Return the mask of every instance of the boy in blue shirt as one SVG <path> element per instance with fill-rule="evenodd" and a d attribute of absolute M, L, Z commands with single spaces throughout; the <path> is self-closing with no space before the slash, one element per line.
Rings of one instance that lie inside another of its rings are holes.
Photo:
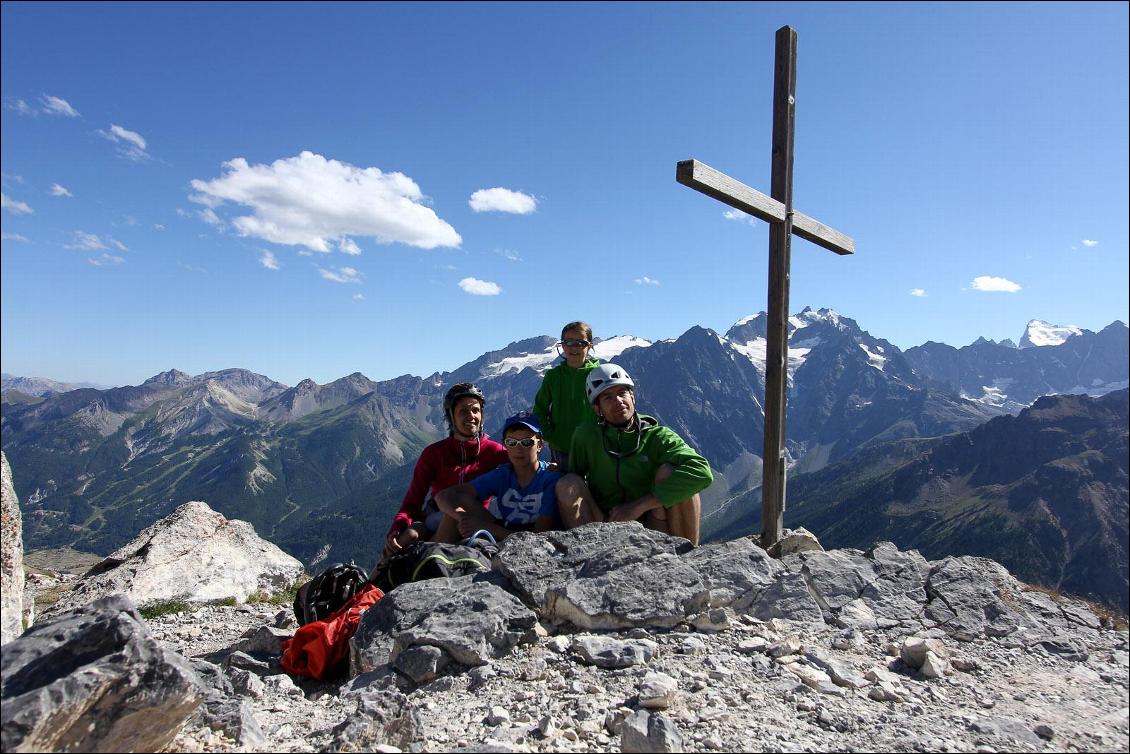
<path fill-rule="evenodd" d="M 435 500 L 445 517 L 435 537 L 437 541 L 455 541 L 460 537 L 468 537 L 480 529 L 488 530 L 498 542 L 516 531 L 546 531 L 558 527 L 557 485 L 562 475 L 555 471 L 548 471 L 546 462 L 538 458 L 544 444 L 538 419 L 531 412 L 522 412 L 507 419 L 503 429 L 503 443 L 510 461 L 467 483 L 448 488 L 437 493 Z M 488 507 L 484 507 L 481 500 L 491 497 Z"/>

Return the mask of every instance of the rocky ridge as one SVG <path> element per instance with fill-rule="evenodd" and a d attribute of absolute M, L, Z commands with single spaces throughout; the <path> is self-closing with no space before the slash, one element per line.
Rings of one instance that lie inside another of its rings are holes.
<path fill-rule="evenodd" d="M 191 665 L 198 704 L 167 747 L 184 751 L 569 751 L 854 750 L 877 751 L 1121 751 L 1128 732 L 1130 669 L 1126 631 L 1113 629 L 1083 604 L 1026 588 L 994 562 L 974 557 L 930 561 L 886 543 L 862 550 L 821 551 L 812 539 L 799 536 L 780 559 L 771 558 L 749 538 L 691 548 L 688 542 L 625 523 L 510 537 L 485 575 L 410 584 L 395 589 L 366 613 L 352 644 L 351 673 L 337 682 L 294 681 L 278 668 L 279 642 L 295 630 L 291 611 L 260 605 L 217 606 L 142 621 L 118 596 L 80 608 L 112 619 Z M 6 737 L 20 703 L 12 684 L 11 652 L 4 648 L 4 727 Z M 41 637 L 74 620 L 74 610 L 40 625 Z M 159 667 L 183 667 L 177 660 L 148 652 Z M 184 705 L 170 693 L 165 709 Z"/>

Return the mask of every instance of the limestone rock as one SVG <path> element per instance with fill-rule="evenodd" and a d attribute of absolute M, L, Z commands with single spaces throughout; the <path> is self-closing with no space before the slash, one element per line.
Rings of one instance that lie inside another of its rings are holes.
<path fill-rule="evenodd" d="M 400 655 L 416 646 L 429 646 L 440 649 L 453 661 L 468 666 L 483 665 L 510 652 L 518 643 L 534 641 L 537 616 L 512 595 L 491 583 L 462 577 L 433 579 L 402 585 L 391 591 L 364 614 L 351 642 L 351 668 L 353 674 L 367 672 L 389 663 L 397 663 Z M 406 660 L 406 666 L 418 669 L 426 665 L 422 656 L 414 656 Z"/>
<path fill-rule="evenodd" d="M 786 556 L 802 552 L 823 551 L 822 547 L 815 535 L 802 527 L 795 530 L 785 529 L 782 533 L 781 539 L 769 548 L 769 554 L 776 558 L 782 558 Z"/>
<path fill-rule="evenodd" d="M 2 655 L 2 749 L 6 751 L 159 751 L 170 743 L 186 719 L 197 708 L 205 691 L 186 659 L 163 649 L 151 635 L 127 597 L 116 595 L 40 622 L 4 648 Z"/>
<path fill-rule="evenodd" d="M 649 672 L 643 679 L 639 686 L 638 697 L 640 706 L 650 709 L 665 709 L 673 704 L 678 688 L 678 684 L 675 678 L 665 673 L 657 672 Z"/>
<path fill-rule="evenodd" d="M 1003 566 L 988 558 L 966 557 L 949 557 L 933 565 L 925 587 L 930 602 L 925 611 L 926 616 L 937 623 L 951 636 L 962 641 L 970 641 L 982 636 L 1006 636 L 1022 628 L 1038 628 L 1039 624 L 1020 606 L 1020 585 Z"/>
<path fill-rule="evenodd" d="M 189 502 L 143 531 L 139 536 L 96 565 L 51 610 L 55 612 L 72 608 L 113 593 L 124 593 L 139 607 L 170 601 L 204 603 L 228 599 L 241 603 L 256 593 L 272 594 L 289 588 L 304 573 L 302 564 L 259 536 L 248 522 L 227 519 L 202 502 Z"/>
<path fill-rule="evenodd" d="M 674 723 L 664 714 L 657 712 L 650 713 L 645 710 L 640 710 L 625 719 L 620 729 L 621 735 L 621 752 L 675 752 L 685 750 L 680 733 Z"/>
<path fill-rule="evenodd" d="M 356 713 L 348 717 L 339 725 L 333 729 L 333 743 L 329 750 L 343 752 L 361 752 L 377 750 L 382 746 L 403 750 L 420 735 L 421 724 L 418 713 L 406 696 L 393 688 L 383 687 L 367 687 L 356 693 L 357 703 Z"/>
<path fill-rule="evenodd" d="M 0 503 L 2 507 L 0 514 L 0 644 L 5 644 L 20 635 L 23 631 L 25 604 L 25 580 L 23 561 L 22 520 L 18 499 L 14 490 L 11 470 L 6 456 L 0 451 Z"/>
<path fill-rule="evenodd" d="M 621 668 L 645 664 L 653 658 L 657 649 L 656 642 L 644 639 L 636 640 L 621 640 L 604 636 L 583 635 L 575 638 L 572 647 L 586 663 L 603 668 Z"/>

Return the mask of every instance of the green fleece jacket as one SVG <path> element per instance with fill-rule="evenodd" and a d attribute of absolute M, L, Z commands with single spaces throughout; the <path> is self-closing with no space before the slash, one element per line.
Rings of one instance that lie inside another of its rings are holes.
<path fill-rule="evenodd" d="M 636 448 L 637 436 L 636 431 L 623 431 L 609 425 L 593 423 L 582 425 L 574 434 L 569 453 L 569 469 L 585 478 L 599 506 L 606 512 L 621 504 L 632 502 L 649 493 L 654 494 L 667 509 L 710 486 L 713 478 L 709 463 L 669 428 L 660 426 L 654 417 L 639 415 L 639 422 L 643 429 L 638 452 L 618 458 L 606 451 L 629 453 Z M 665 463 L 675 467 L 674 474 L 656 486 L 654 479 L 659 467 Z"/>
<path fill-rule="evenodd" d="M 551 448 L 560 452 L 568 452 L 573 433 L 580 424 L 594 423 L 595 415 L 586 397 L 585 384 L 589 372 L 601 362 L 589 358 L 581 368 L 573 369 L 563 362 L 547 372 L 536 395 L 533 411 L 541 424 L 543 437 Z"/>

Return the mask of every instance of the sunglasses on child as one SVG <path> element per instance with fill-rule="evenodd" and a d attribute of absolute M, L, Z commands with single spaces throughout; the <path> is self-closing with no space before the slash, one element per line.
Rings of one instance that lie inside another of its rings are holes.
<path fill-rule="evenodd" d="M 521 439 L 513 438 L 506 438 L 503 442 L 506 447 L 511 448 L 515 447 L 519 445 L 526 448 L 532 447 L 536 443 L 536 438 L 525 438 Z"/>
<path fill-rule="evenodd" d="M 565 339 L 561 341 L 561 345 L 568 347 L 586 347 L 590 345 L 589 341 L 581 339 Z"/>

